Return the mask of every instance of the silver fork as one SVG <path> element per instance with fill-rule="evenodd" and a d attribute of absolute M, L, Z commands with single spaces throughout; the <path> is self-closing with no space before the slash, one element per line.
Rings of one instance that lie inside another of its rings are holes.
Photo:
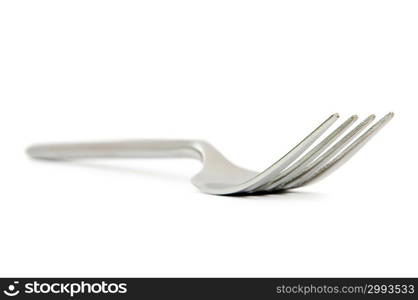
<path fill-rule="evenodd" d="M 389 113 L 369 127 L 376 116 L 372 115 L 361 122 L 339 140 L 337 140 L 357 119 L 356 115 L 350 117 L 315 146 L 308 150 L 330 126 L 339 118 L 339 114 L 333 114 L 289 152 L 268 168 L 261 172 L 255 172 L 237 166 L 229 161 L 209 143 L 201 140 L 142 140 L 126 141 L 82 143 L 45 144 L 32 146 L 26 151 L 30 156 L 37 159 L 64 160 L 92 158 L 191 158 L 201 160 L 203 167 L 200 172 L 192 178 L 192 183 L 203 192 L 211 194 L 224 195 L 266 193 L 274 193 L 307 185 L 322 179 L 340 166 L 352 156 L 393 117 L 394 113 Z"/>

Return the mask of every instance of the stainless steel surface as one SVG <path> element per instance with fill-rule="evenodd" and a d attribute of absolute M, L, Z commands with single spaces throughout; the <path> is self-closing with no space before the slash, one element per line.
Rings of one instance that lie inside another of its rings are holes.
<path fill-rule="evenodd" d="M 192 178 L 192 183 L 203 192 L 218 195 L 252 194 L 257 193 L 276 193 L 284 190 L 297 188 L 318 181 L 339 167 L 351 157 L 393 117 L 393 113 L 389 113 L 373 125 L 368 126 L 376 116 L 372 115 L 367 118 L 339 140 L 338 137 L 342 134 L 357 120 L 357 116 L 352 116 L 315 146 L 309 149 L 319 138 L 338 118 L 338 114 L 334 114 L 327 119 L 288 153 L 268 168 L 261 172 L 255 172 L 237 166 L 230 162 L 217 150 L 207 142 L 200 140 L 147 140 L 81 143 L 43 144 L 30 147 L 26 152 L 35 159 L 62 160 L 101 158 L 191 158 L 200 160 L 203 166 L 200 172 Z M 355 139 L 361 132 L 365 132 L 361 136 Z"/>

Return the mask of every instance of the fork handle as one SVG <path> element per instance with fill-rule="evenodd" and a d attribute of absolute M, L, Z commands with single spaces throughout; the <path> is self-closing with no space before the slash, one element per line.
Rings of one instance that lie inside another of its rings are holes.
<path fill-rule="evenodd" d="M 92 158 L 190 158 L 202 160 L 203 156 L 202 148 L 205 142 L 194 140 L 149 140 L 145 139 L 141 140 L 102 142 L 66 143 L 32 145 L 27 150 L 27 154 L 33 158 L 40 159 L 62 160 Z"/>

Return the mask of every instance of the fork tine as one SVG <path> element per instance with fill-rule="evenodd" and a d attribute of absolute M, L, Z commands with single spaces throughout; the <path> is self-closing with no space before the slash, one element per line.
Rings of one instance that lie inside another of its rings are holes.
<path fill-rule="evenodd" d="M 290 164 L 298 157 L 318 139 L 339 117 L 337 113 L 332 115 L 327 119 L 297 145 L 283 157 L 277 161 L 271 166 L 259 174 L 249 181 L 247 186 L 241 192 L 248 192 L 252 191 L 260 186 L 265 184 L 271 181 L 280 174 L 280 172 Z"/>
<path fill-rule="evenodd" d="M 285 190 L 286 189 L 294 188 L 310 184 L 324 178 L 330 174 L 341 166 L 347 161 L 356 153 L 381 129 L 393 118 L 394 114 L 395 113 L 391 112 L 386 115 L 378 121 L 363 134 L 353 142 L 347 147 L 331 161 L 321 167 L 311 171 L 306 177 L 303 181 L 295 182 L 284 186 Z"/>
<path fill-rule="evenodd" d="M 300 172 L 299 175 L 303 170 L 305 166 L 306 166 L 326 150 L 329 145 L 333 142 L 342 134 L 358 119 L 358 115 L 353 115 L 326 137 L 322 141 L 306 154 L 295 163 L 288 168 L 284 170 L 282 174 L 272 182 L 266 184 L 257 190 L 273 190 L 277 186 L 278 186 L 291 176 L 294 176 L 296 170 Z"/>
<path fill-rule="evenodd" d="M 311 164 L 305 168 L 296 171 L 292 174 L 285 180 L 279 185 L 276 185 L 276 189 L 283 189 L 283 186 L 286 186 L 296 184 L 304 180 L 311 174 L 330 160 L 344 147 L 356 136 L 373 121 L 375 117 L 374 115 L 370 115 L 352 130 L 342 138 L 335 144 Z"/>

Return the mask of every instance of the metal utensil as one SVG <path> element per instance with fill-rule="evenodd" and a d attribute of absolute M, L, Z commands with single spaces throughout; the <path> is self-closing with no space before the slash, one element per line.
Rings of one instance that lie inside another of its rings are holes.
<path fill-rule="evenodd" d="M 350 117 L 315 146 L 309 149 L 330 126 L 339 118 L 339 114 L 333 114 L 289 152 L 268 168 L 261 172 L 255 172 L 237 166 L 229 161 L 209 143 L 201 140 L 141 140 L 108 142 L 51 144 L 35 145 L 27 149 L 27 153 L 32 157 L 38 159 L 61 160 L 93 158 L 191 158 L 201 160 L 203 167 L 200 172 L 192 178 L 192 182 L 197 188 L 206 193 L 222 195 L 265 193 L 274 193 L 307 185 L 322 179 L 340 166 L 352 156 L 393 117 L 394 113 L 389 113 L 380 120 L 369 126 L 376 116 L 372 115 L 361 122 L 339 140 L 337 140 L 357 119 L 356 115 Z"/>

